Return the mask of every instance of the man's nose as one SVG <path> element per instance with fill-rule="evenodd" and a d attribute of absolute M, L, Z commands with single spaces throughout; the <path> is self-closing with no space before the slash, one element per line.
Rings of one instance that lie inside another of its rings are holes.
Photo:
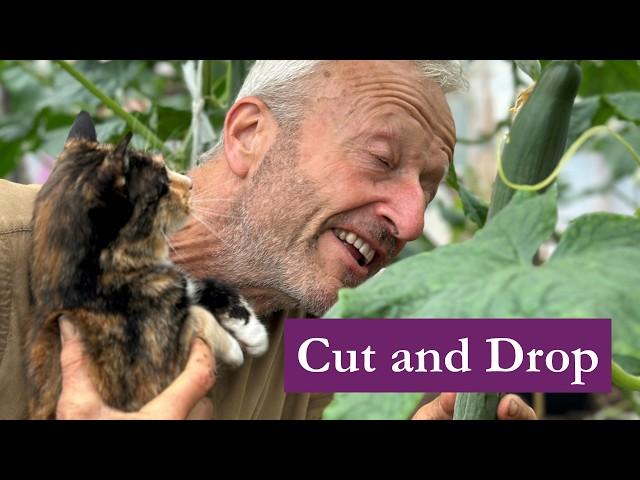
<path fill-rule="evenodd" d="M 418 181 L 405 181 L 389 191 L 387 200 L 378 204 L 376 213 L 380 216 L 384 218 L 391 227 L 391 231 L 396 238 L 405 242 L 415 240 L 422 234 L 424 227 L 424 217 L 426 206 L 426 201 L 424 192 Z"/>

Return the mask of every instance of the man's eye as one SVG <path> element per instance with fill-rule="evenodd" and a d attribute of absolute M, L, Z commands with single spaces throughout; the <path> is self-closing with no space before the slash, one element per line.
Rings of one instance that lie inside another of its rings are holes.
<path fill-rule="evenodd" d="M 374 155 L 374 157 L 386 167 L 389 168 L 391 168 L 391 162 L 389 161 L 385 158 L 378 155 Z"/>

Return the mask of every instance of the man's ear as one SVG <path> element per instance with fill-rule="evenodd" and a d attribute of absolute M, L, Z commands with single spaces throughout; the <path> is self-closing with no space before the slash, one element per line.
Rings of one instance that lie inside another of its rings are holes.
<path fill-rule="evenodd" d="M 240 177 L 245 178 L 250 170 L 257 167 L 269 148 L 277 132 L 277 127 L 269 108 L 262 100 L 256 97 L 244 97 L 234 104 L 226 115 L 224 126 L 224 149 L 226 161 L 233 172 Z"/>

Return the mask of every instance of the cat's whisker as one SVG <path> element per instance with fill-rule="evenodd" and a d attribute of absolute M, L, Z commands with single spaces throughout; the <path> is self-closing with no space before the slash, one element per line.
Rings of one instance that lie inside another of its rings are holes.
<path fill-rule="evenodd" d="M 221 187 L 237 180 L 234 178 L 232 178 L 219 183 L 217 183 L 214 185 L 210 185 L 204 188 L 199 189 L 198 192 L 204 192 L 219 191 Z"/>
<path fill-rule="evenodd" d="M 232 206 L 227 203 L 217 203 L 211 202 L 205 203 L 197 202 L 191 202 L 192 209 L 197 210 L 201 208 L 206 210 L 217 211 L 223 211 L 228 209 Z"/>
<path fill-rule="evenodd" d="M 161 233 L 165 239 L 167 243 L 167 244 L 173 253 L 175 254 L 177 253 L 170 240 L 164 230 L 162 230 Z"/>
<path fill-rule="evenodd" d="M 192 213 L 192 217 L 198 221 L 199 222 L 213 234 L 218 240 L 222 242 L 222 240 L 214 230 L 212 226 L 205 221 L 194 213 Z"/>
<path fill-rule="evenodd" d="M 221 218 L 239 218 L 238 215 L 229 215 L 218 213 L 214 210 L 210 209 L 202 208 L 195 207 L 194 211 L 201 213 L 205 215 L 209 215 Z"/>
<path fill-rule="evenodd" d="M 235 200 L 232 198 L 220 198 L 204 196 L 200 197 L 196 195 L 191 196 L 195 201 L 199 202 L 214 201 L 226 201 L 231 202 Z"/>
<path fill-rule="evenodd" d="M 203 205 L 206 207 L 214 207 L 221 204 L 223 202 L 227 202 L 222 204 L 226 209 L 229 205 L 229 202 L 231 202 L 234 200 L 216 199 L 194 199 L 192 196 L 192 205 L 196 206 Z"/>
<path fill-rule="evenodd" d="M 230 202 L 234 202 L 230 198 L 229 200 L 225 199 L 216 199 L 204 198 L 200 199 L 192 197 L 192 203 L 196 205 L 202 205 L 200 204 L 209 205 L 214 205 L 219 204 L 223 202 L 227 202 L 223 204 L 228 206 Z"/>
<path fill-rule="evenodd" d="M 196 189 L 194 188 L 191 193 L 193 198 L 224 198 L 232 201 L 232 197 L 219 197 L 219 189 L 209 189 L 211 190 Z"/>

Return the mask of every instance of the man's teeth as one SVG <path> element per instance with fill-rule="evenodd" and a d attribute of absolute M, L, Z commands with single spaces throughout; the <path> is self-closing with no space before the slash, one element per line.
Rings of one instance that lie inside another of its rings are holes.
<path fill-rule="evenodd" d="M 375 255 L 374 249 L 365 241 L 352 232 L 348 232 L 341 229 L 337 228 L 332 231 L 340 239 L 352 245 L 362 254 L 365 259 L 365 265 L 369 264 L 373 259 Z"/>

